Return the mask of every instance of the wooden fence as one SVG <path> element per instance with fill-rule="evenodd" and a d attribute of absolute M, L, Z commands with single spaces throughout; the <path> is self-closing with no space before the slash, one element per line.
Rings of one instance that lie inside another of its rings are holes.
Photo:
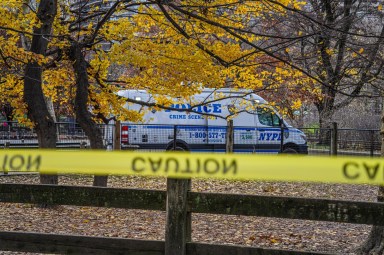
<path fill-rule="evenodd" d="M 232 245 L 217 245 L 193 242 L 191 238 L 191 213 L 224 214 L 284 218 L 359 224 L 384 225 L 384 203 L 376 202 L 363 202 L 285 197 L 228 194 L 200 193 L 190 191 L 190 180 L 183 180 L 167 179 L 167 191 L 89 187 L 44 185 L 6 184 L 0 184 L 0 202 L 23 203 L 45 203 L 60 205 L 88 206 L 167 211 L 167 219 L 165 233 L 165 241 L 157 241 L 65 235 L 18 232 L 0 232 L 0 250 L 47 253 L 84 254 L 90 254 L 171 255 L 259 255 L 270 254 L 289 255 L 328 254 L 328 253 L 270 249 Z"/>

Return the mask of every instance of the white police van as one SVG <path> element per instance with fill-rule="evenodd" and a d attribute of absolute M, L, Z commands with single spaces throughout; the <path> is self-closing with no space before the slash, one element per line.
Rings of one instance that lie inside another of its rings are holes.
<path fill-rule="evenodd" d="M 163 109 L 127 102 L 125 106 L 129 110 L 144 111 L 143 123 L 132 123 L 128 122 L 122 123 L 121 132 L 122 147 L 134 145 L 140 149 L 157 150 L 171 150 L 175 148 L 179 150 L 205 152 L 224 152 L 228 118 L 233 119 L 234 133 L 234 152 L 251 153 L 308 153 L 306 138 L 303 132 L 291 126 L 281 119 L 278 113 L 261 97 L 246 90 L 218 89 L 204 89 L 201 93 L 194 96 L 187 102 L 175 98 L 173 104 L 167 109 Z M 117 95 L 145 103 L 154 103 L 152 95 L 143 90 L 120 90 Z"/>

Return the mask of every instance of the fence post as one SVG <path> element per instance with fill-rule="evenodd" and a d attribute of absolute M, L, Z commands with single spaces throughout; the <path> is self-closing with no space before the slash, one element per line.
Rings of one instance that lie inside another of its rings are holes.
<path fill-rule="evenodd" d="M 11 137 L 11 125 L 12 123 L 11 122 L 7 122 L 8 132 L 8 137 L 6 138 L 10 139 Z"/>
<path fill-rule="evenodd" d="M 280 153 L 283 153 L 284 149 L 284 128 L 285 130 L 283 119 L 281 119 L 279 120 L 280 124 L 280 133 L 281 131 L 280 138 L 281 136 L 280 143 Z"/>
<path fill-rule="evenodd" d="M 9 149 L 10 147 L 10 142 L 8 141 L 4 143 L 4 149 Z M 4 167 L 3 169 L 3 173 L 6 174 L 8 174 L 8 169 Z"/>
<path fill-rule="evenodd" d="M 191 188 L 191 179 L 179 179 L 167 178 L 167 189 L 166 212 L 165 248 L 165 255 L 186 255 L 186 243 L 191 241 L 191 213 L 187 211 L 187 195 Z M 176 151 L 177 147 L 177 125 L 174 125 L 173 136 L 173 150 Z"/>
<path fill-rule="evenodd" d="M 176 139 L 177 141 L 177 125 L 174 125 L 173 136 L 173 150 L 176 151 L 177 144 Z"/>
<path fill-rule="evenodd" d="M 165 255 L 186 255 L 186 243 L 191 241 L 191 213 L 187 212 L 187 194 L 190 189 L 191 185 L 191 179 L 177 179 L 167 178 L 167 191 L 166 214 L 165 248 Z"/>
<path fill-rule="evenodd" d="M 113 134 L 114 139 L 113 150 L 121 150 L 121 121 L 117 120 L 116 119 L 114 131 L 114 136 Z"/>
<path fill-rule="evenodd" d="M 370 157 L 373 157 L 374 155 L 374 130 L 370 130 Z"/>
<path fill-rule="evenodd" d="M 229 120 L 230 121 L 227 121 L 226 138 L 226 152 L 228 153 L 232 153 L 234 148 L 234 135 L 233 120 Z"/>
<path fill-rule="evenodd" d="M 337 123 L 335 122 L 333 122 L 331 126 L 331 155 L 337 155 L 338 136 L 338 130 Z"/>

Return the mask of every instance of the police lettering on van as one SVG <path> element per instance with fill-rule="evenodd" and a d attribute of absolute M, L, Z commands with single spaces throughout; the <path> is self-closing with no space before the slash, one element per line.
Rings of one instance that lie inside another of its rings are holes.
<path fill-rule="evenodd" d="M 201 113 L 207 113 L 218 114 L 222 113 L 222 106 L 221 104 L 213 103 L 214 104 L 203 105 L 205 106 L 200 105 L 193 108 L 192 107 L 190 104 L 173 104 L 169 107 L 171 108 L 180 109 L 193 109 L 194 112 Z M 165 110 L 165 112 L 171 112 L 171 110 Z"/>

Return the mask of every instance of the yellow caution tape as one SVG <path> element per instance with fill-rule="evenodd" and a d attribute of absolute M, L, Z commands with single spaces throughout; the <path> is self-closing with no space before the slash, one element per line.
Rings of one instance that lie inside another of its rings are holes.
<path fill-rule="evenodd" d="M 81 174 L 104 175 L 125 175 L 164 176 L 174 178 L 209 178 L 243 180 L 292 181 L 374 184 L 384 184 L 384 159 L 380 158 L 346 157 L 323 157 L 287 155 L 227 154 L 179 153 L 175 152 L 153 153 L 117 151 L 110 152 L 102 151 L 57 151 L 35 150 L 1 150 L 0 155 L 1 171 L 39 172 L 43 174 Z"/>

